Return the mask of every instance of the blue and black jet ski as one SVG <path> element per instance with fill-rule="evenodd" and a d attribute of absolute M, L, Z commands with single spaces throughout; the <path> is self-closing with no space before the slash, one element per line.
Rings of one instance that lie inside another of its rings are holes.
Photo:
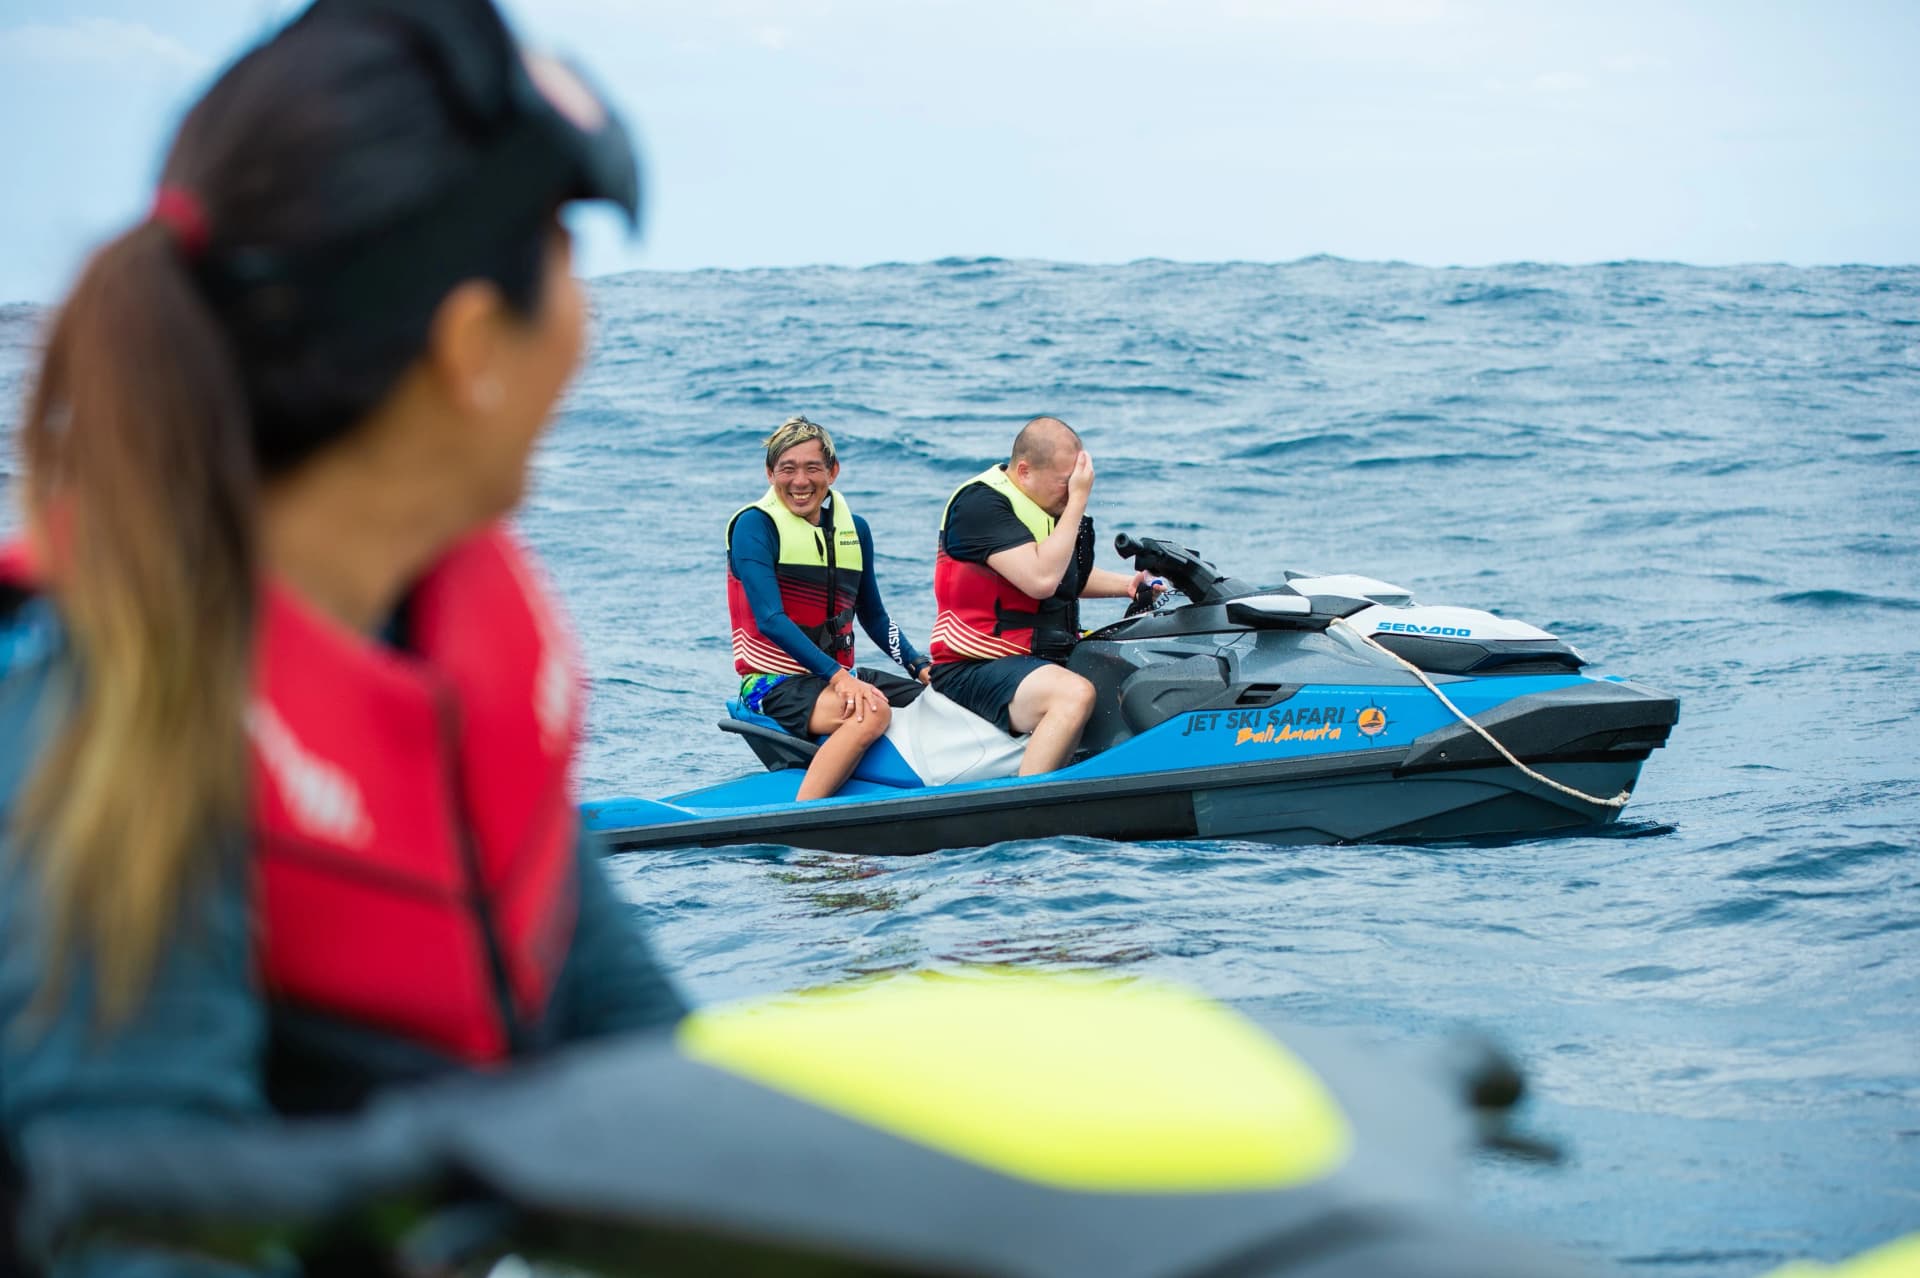
<path fill-rule="evenodd" d="M 1478 610 L 1418 605 L 1408 590 L 1364 576 L 1288 572 L 1280 585 L 1259 586 L 1221 574 L 1188 548 L 1120 534 L 1118 553 L 1169 581 L 1173 591 L 1082 639 L 1067 664 L 1096 685 L 1096 709 L 1072 764 L 1039 777 L 1015 777 L 1021 744 L 930 691 L 902 711 L 837 796 L 800 804 L 793 797 L 815 747 L 733 702 L 722 729 L 745 738 L 765 770 L 659 800 L 622 797 L 583 804 L 584 818 L 612 850 L 763 843 L 872 854 L 911 854 L 1025 838 L 1078 834 L 1124 840 L 1231 838 L 1290 844 L 1353 841 L 1429 841 L 1536 835 L 1604 824 L 1617 818 L 1645 762 L 1677 722 L 1677 699 L 1631 682 L 1585 674 L 1583 655 L 1545 630 Z"/>

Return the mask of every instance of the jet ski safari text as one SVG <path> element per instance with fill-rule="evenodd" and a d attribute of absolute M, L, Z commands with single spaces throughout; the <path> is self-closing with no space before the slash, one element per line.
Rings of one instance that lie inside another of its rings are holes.
<path fill-rule="evenodd" d="M 1181 733 L 1183 737 L 1220 730 L 1234 733 L 1234 745 L 1252 742 L 1288 741 L 1323 741 L 1340 740 L 1346 720 L 1346 708 L 1338 705 L 1313 706 L 1198 712 L 1189 715 Z"/>

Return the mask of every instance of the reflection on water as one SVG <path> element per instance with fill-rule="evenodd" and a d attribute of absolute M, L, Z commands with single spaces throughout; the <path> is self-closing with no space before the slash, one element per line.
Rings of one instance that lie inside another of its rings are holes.
<path fill-rule="evenodd" d="M 1145 961 L 1157 956 L 1154 947 L 1127 940 L 1128 929 L 1119 926 L 1103 928 L 1072 928 L 1050 935 L 981 939 L 939 954 L 939 961 L 958 964 L 1003 966 L 1007 965 L 1067 968 L 1120 966 Z"/>
<path fill-rule="evenodd" d="M 782 865 L 769 871 L 768 878 L 791 889 L 786 895 L 802 899 L 812 907 L 811 914 L 822 915 L 894 911 L 911 901 L 917 894 L 892 886 L 876 884 L 868 887 L 845 886 L 886 877 L 887 865 L 872 859 L 823 853 L 801 852 Z"/>

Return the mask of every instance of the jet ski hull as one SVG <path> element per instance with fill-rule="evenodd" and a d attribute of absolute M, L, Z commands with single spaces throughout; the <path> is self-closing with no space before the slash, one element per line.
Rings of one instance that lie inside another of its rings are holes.
<path fill-rule="evenodd" d="M 652 848 L 770 844 L 867 855 L 909 855 L 1023 839 L 1073 835 L 1121 840 L 1234 839 L 1280 844 L 1444 840 L 1548 834 L 1612 822 L 1618 813 L 1564 797 L 1505 766 L 1484 766 L 1416 779 L 1397 775 L 1392 767 L 1357 762 L 1318 768 L 1259 767 L 1210 769 L 1147 786 L 1136 781 L 1036 787 L 1006 794 L 879 799 L 833 811 L 796 808 L 779 813 L 710 817 L 637 825 L 623 824 L 617 801 L 584 808 L 608 853 Z M 1548 776 L 1591 794 L 1632 790 L 1642 759 L 1533 764 Z"/>
<path fill-rule="evenodd" d="M 1122 840 L 1237 839 L 1285 844 L 1535 836 L 1611 822 L 1619 811 L 1555 791 L 1512 766 L 1415 688 L 1301 689 L 1270 706 L 1195 711 L 1177 716 L 1101 755 L 1048 775 L 902 790 L 857 780 L 835 798 L 794 804 L 799 771 L 764 773 L 662 802 L 618 799 L 584 805 L 583 816 L 611 852 L 663 847 L 775 844 L 835 852 L 906 855 L 1020 839 L 1076 835 Z M 1675 700 L 1635 685 L 1570 676 L 1462 681 L 1448 691 L 1461 703 L 1493 702 L 1477 716 L 1533 769 L 1585 794 L 1606 798 L 1632 789 L 1649 752 L 1664 742 L 1678 712 Z M 1365 709 L 1381 707 L 1376 739 L 1402 742 L 1375 746 L 1358 725 Z"/>

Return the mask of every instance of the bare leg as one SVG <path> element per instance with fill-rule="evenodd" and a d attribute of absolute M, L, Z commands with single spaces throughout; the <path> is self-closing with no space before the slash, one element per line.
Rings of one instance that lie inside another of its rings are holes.
<path fill-rule="evenodd" d="M 813 735 L 828 734 L 810 763 L 796 797 L 799 802 L 833 795 L 841 787 L 867 749 L 884 734 L 890 721 L 890 708 L 883 697 L 867 685 L 857 706 L 849 711 L 842 693 L 831 687 L 822 690 L 816 702 L 808 728 Z"/>
<path fill-rule="evenodd" d="M 1031 733 L 1018 774 L 1024 776 L 1053 771 L 1064 765 L 1070 758 L 1093 709 L 1095 689 L 1087 679 L 1055 664 L 1032 671 L 1020 684 L 1009 707 L 1009 719 L 1015 733 Z"/>

